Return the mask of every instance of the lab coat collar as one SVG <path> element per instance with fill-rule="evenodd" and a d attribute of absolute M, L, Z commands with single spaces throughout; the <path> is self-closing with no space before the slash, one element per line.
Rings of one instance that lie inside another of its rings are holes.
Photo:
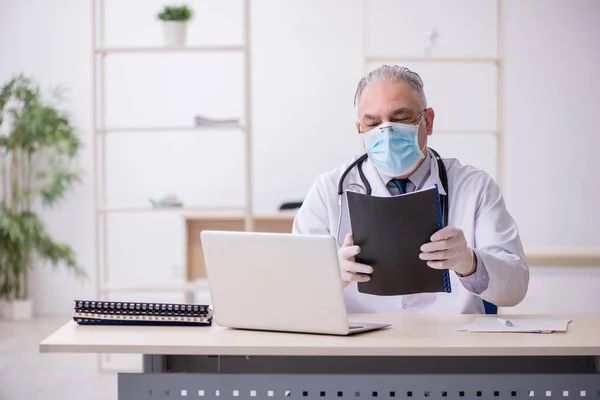
<path fill-rule="evenodd" d="M 380 197 L 390 197 L 391 195 L 386 185 L 389 180 L 381 174 L 368 158 L 364 164 L 363 171 L 372 188 L 372 195 Z M 437 185 L 439 193 L 442 195 L 447 195 L 441 183 L 439 176 L 439 170 L 436 159 L 432 152 L 428 149 L 429 168 L 431 173 L 427 181 L 423 184 L 422 188 L 428 188 Z M 418 171 L 420 176 L 420 169 L 427 160 L 413 173 L 409 179 Z M 427 165 L 423 169 L 423 174 L 426 174 L 427 170 Z M 419 181 L 416 185 L 420 183 Z"/>

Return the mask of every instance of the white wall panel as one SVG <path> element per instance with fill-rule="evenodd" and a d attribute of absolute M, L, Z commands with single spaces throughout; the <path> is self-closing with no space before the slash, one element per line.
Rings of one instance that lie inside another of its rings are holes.
<path fill-rule="evenodd" d="M 600 36 L 600 2 L 592 0 L 560 1 L 529 0 L 522 2 L 510 1 L 507 5 L 506 96 L 506 152 L 505 167 L 507 200 L 515 206 L 515 216 L 519 222 L 523 239 L 528 244 L 542 246 L 600 246 L 600 208 L 597 203 L 600 196 L 600 158 L 597 153 L 600 146 L 600 121 L 598 117 L 600 85 L 598 70 L 600 63 L 600 46 L 597 41 Z"/>
<path fill-rule="evenodd" d="M 285 200 L 303 200 L 318 175 L 350 161 L 353 156 L 361 153 L 361 143 L 355 127 L 356 117 L 353 101 L 356 87 L 362 76 L 361 31 L 361 0 L 282 0 L 272 1 L 260 0 L 253 2 L 253 55 L 254 177 L 254 209 L 258 212 L 274 212 Z"/>
<path fill-rule="evenodd" d="M 483 170 L 495 179 L 497 177 L 496 158 L 496 139 L 495 135 L 487 133 L 451 134 L 435 133 L 429 137 L 428 145 L 437 151 L 444 158 L 455 158 L 463 165 L 471 165 Z"/>
<path fill-rule="evenodd" d="M 500 310 L 504 313 L 533 314 L 589 314 L 600 313 L 600 291 L 597 284 L 600 280 L 600 268 L 590 267 L 542 267 L 538 266 L 530 270 L 530 282 L 528 292 L 525 299 L 517 307 Z"/>
<path fill-rule="evenodd" d="M 429 44 L 429 31 L 436 30 L 439 36 L 430 54 L 437 57 L 495 57 L 497 44 L 496 31 L 497 21 L 496 0 L 454 0 L 450 1 L 436 0 L 366 0 L 367 8 L 367 54 L 371 57 L 422 57 L 428 54 L 424 51 Z"/>

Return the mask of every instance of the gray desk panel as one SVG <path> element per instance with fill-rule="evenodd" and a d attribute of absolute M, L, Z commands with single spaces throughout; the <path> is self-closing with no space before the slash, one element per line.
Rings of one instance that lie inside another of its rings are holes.
<path fill-rule="evenodd" d="M 169 373 L 164 374 L 120 374 L 118 387 L 119 399 L 125 400 L 182 399 L 252 400 L 263 399 L 297 399 L 301 400 L 350 399 L 358 400 L 367 399 L 441 399 L 445 400 L 492 399 L 573 398 L 600 399 L 600 374 L 447 374 L 383 375 L 277 374 L 199 374 Z"/>

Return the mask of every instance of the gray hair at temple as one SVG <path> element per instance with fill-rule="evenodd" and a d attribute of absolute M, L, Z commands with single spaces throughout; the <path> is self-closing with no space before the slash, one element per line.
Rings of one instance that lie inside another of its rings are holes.
<path fill-rule="evenodd" d="M 355 94 L 354 105 L 356 106 L 365 87 L 371 83 L 385 81 L 392 82 L 403 81 L 409 84 L 410 86 L 420 99 L 422 103 L 423 108 L 427 107 L 427 100 L 423 88 L 423 82 L 418 74 L 405 67 L 401 67 L 396 65 L 391 66 L 383 65 L 370 72 L 367 76 L 362 78 L 359 83 Z"/>

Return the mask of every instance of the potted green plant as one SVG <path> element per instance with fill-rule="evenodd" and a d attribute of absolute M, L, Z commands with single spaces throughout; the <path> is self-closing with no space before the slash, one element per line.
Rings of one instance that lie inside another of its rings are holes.
<path fill-rule="evenodd" d="M 156 17 L 163 22 L 163 26 L 164 38 L 166 46 L 185 46 L 187 35 L 187 22 L 193 18 L 193 12 L 189 7 L 185 5 L 179 6 L 165 6 L 162 11 Z"/>
<path fill-rule="evenodd" d="M 56 107 L 55 102 L 60 99 L 59 93 L 47 100 L 43 98 L 39 88 L 32 79 L 19 75 L 10 80 L 0 89 L 0 163 L 1 169 L 0 234 L 0 313 L 5 318 L 17 320 L 30 319 L 32 315 L 32 302 L 28 288 L 28 272 L 34 263 L 47 262 L 55 267 L 63 265 L 79 277 L 87 275 L 78 264 L 73 249 L 67 244 L 55 241 L 48 232 L 42 220 L 34 210 L 40 207 L 54 207 L 64 198 L 70 188 L 81 180 L 81 173 L 74 165 L 81 146 L 81 142 L 68 114 Z"/>

